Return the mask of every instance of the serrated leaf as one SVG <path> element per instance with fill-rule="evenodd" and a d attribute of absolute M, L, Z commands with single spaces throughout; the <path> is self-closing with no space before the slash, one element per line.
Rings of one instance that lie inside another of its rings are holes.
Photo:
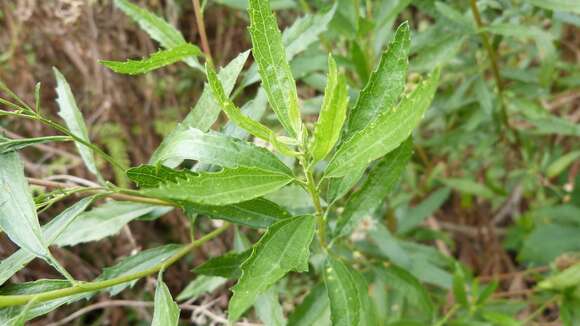
<path fill-rule="evenodd" d="M 233 295 L 230 301 L 228 311 L 230 321 L 235 321 L 251 306 L 255 303 L 257 297 L 290 271 L 303 272 L 308 270 L 309 247 L 314 235 L 315 225 L 315 217 L 307 215 L 289 218 L 272 225 L 253 248 L 251 256 L 242 265 L 242 275 L 239 281 L 233 288 Z"/>
<path fill-rule="evenodd" d="M 0 155 L 8 152 L 15 151 L 25 148 L 29 146 L 51 142 L 59 142 L 72 141 L 72 138 L 68 136 L 50 136 L 30 138 L 20 139 L 13 139 L 5 138 L 0 135 Z"/>
<path fill-rule="evenodd" d="M 25 177 L 22 164 L 17 152 L 8 152 L 10 153 L 0 154 L 0 227 L 9 238 L 20 247 L 39 257 L 46 259 L 50 257 L 46 244 L 38 219 L 34 202 Z"/>
<path fill-rule="evenodd" d="M 217 102 L 214 99 L 209 86 L 205 85 L 201 95 L 194 108 L 190 111 L 186 117 L 163 141 L 150 158 L 150 163 L 160 163 L 160 158 L 164 158 L 164 165 L 171 167 L 175 167 L 181 163 L 179 157 L 175 158 L 168 154 L 175 151 L 174 148 L 179 147 L 181 131 L 190 128 L 196 128 L 205 132 L 215 123 L 221 111 L 221 105 Z M 250 51 L 246 51 L 238 56 L 222 69 L 218 72 L 218 78 L 223 86 L 224 93 L 228 95 L 232 92 L 235 82 L 245 63 Z"/>
<path fill-rule="evenodd" d="M 58 96 L 56 100 L 59 107 L 58 115 L 63 119 L 70 132 L 87 143 L 90 143 L 90 141 L 84 119 L 81 112 L 77 106 L 77 104 L 70 87 L 63 75 L 54 66 L 53 69 L 57 83 L 56 92 Z M 100 178 L 100 175 L 97 169 L 93 152 L 90 148 L 85 145 L 75 141 L 78 150 L 88 170 L 95 175 Z"/>
<path fill-rule="evenodd" d="M 198 56 L 202 54 L 198 47 L 190 43 L 186 43 L 169 49 L 159 51 L 151 55 L 150 57 L 139 60 L 132 60 L 130 59 L 124 62 L 120 61 L 101 60 L 100 63 L 117 73 L 132 75 L 143 74 L 172 64 L 192 56 Z"/>
<path fill-rule="evenodd" d="M 252 52 L 258 66 L 258 70 L 261 77 L 263 87 L 267 93 L 270 105 L 276 114 L 281 124 L 291 137 L 299 136 L 301 132 L 301 120 L 296 87 L 286 55 L 281 33 L 278 28 L 276 20 L 270 8 L 269 1 L 265 0 L 250 0 L 248 12 L 250 17 L 251 24 L 249 28 L 253 47 Z"/>
<path fill-rule="evenodd" d="M 193 300 L 197 299 L 201 295 L 205 293 L 210 293 L 225 284 L 228 280 L 222 277 L 210 276 L 201 275 L 187 285 L 185 289 L 177 296 L 177 301 Z"/>
<path fill-rule="evenodd" d="M 168 288 L 164 282 L 160 279 L 158 279 L 155 293 L 154 302 L 154 312 L 151 326 L 174 326 L 178 325 L 179 321 L 180 310 L 177 304 L 173 300 L 170 292 Z"/>
<path fill-rule="evenodd" d="M 201 173 L 195 177 L 189 174 L 183 179 L 179 179 L 175 182 L 169 182 L 161 184 L 158 188 L 153 188 L 141 190 L 143 195 L 172 200 L 190 202 L 208 205 L 224 205 L 237 203 L 250 200 L 259 197 L 276 190 L 291 182 L 293 178 L 285 174 L 263 170 L 258 168 L 251 168 L 241 167 L 233 169 L 225 169 L 216 173 Z"/>
<path fill-rule="evenodd" d="M 104 268 L 102 274 L 95 280 L 100 281 L 111 279 L 144 271 L 167 260 L 184 247 L 182 245 L 170 244 L 163 246 L 145 250 L 131 256 L 125 258 L 115 265 L 110 267 Z M 133 281 L 113 286 L 109 290 L 110 294 L 113 296 L 118 294 L 127 288 L 135 285 L 138 280 Z"/>
<path fill-rule="evenodd" d="M 218 276 L 229 279 L 239 278 L 241 274 L 241 264 L 248 259 L 253 250 L 249 249 L 240 253 L 232 252 L 216 257 L 212 257 L 191 271 L 195 272 L 193 273 L 209 276 Z"/>
<path fill-rule="evenodd" d="M 361 321 L 367 317 L 361 314 L 368 304 L 368 291 L 365 281 L 359 273 L 346 265 L 341 261 L 329 255 L 326 261 L 324 272 L 324 278 L 330 302 L 331 316 L 333 326 L 365 325 Z"/>
<path fill-rule="evenodd" d="M 129 168 L 126 173 L 129 179 L 134 182 L 141 188 L 152 188 L 157 187 L 166 182 L 177 182 L 178 179 L 184 179 L 187 175 L 196 176 L 196 173 L 185 170 L 177 170 L 161 165 L 141 165 L 141 166 Z"/>
<path fill-rule="evenodd" d="M 394 150 L 383 158 L 372 168 L 361 189 L 353 194 L 347 203 L 342 214 L 338 218 L 335 232 L 335 236 L 342 236 L 351 233 L 363 217 L 369 216 L 383 203 L 384 199 L 394 187 L 402 174 L 413 152 L 413 144 L 410 138 Z"/>
<path fill-rule="evenodd" d="M 316 323 L 321 317 L 329 306 L 329 301 L 325 285 L 321 283 L 312 288 L 308 294 L 300 304 L 294 310 L 288 319 L 288 326 L 316 325 Z"/>
<path fill-rule="evenodd" d="M 399 26 L 392 41 L 385 52 L 382 55 L 376 70 L 372 72 L 369 80 L 361 92 L 356 102 L 349 115 L 345 139 L 349 139 L 357 132 L 361 130 L 377 118 L 380 114 L 389 110 L 394 106 L 397 100 L 403 91 L 405 84 L 408 66 L 408 57 L 410 42 L 410 36 L 409 25 L 405 22 Z"/>
<path fill-rule="evenodd" d="M 179 141 L 175 143 L 173 147 L 157 158 L 161 164 L 165 161 L 165 156 L 182 160 L 188 159 L 198 161 L 202 163 L 213 164 L 226 168 L 247 167 L 255 167 L 271 171 L 293 175 L 292 171 L 274 155 L 266 149 L 244 141 L 215 132 L 204 132 L 198 129 L 193 128 L 189 128 L 178 131 L 177 137 Z"/>
<path fill-rule="evenodd" d="M 186 43 L 185 39 L 179 31 L 173 26 L 160 17 L 126 0 L 115 0 L 114 2 L 115 6 L 124 12 L 128 16 L 134 20 L 151 38 L 160 43 L 163 48 L 170 49 Z M 188 57 L 185 61 L 189 66 L 203 71 L 203 67 L 199 63 L 196 58 Z"/>
<path fill-rule="evenodd" d="M 382 113 L 369 125 L 355 134 L 346 142 L 341 145 L 329 163 L 325 173 L 325 177 L 340 177 L 345 175 L 362 164 L 367 164 L 387 154 L 399 146 L 411 133 L 418 124 L 429 106 L 437 88 L 440 69 L 436 69 L 427 80 L 421 83 L 412 94 L 402 100 L 398 107 Z"/>
<path fill-rule="evenodd" d="M 229 221 L 233 223 L 247 226 L 255 228 L 266 228 L 275 223 L 283 219 L 290 217 L 290 213 L 272 201 L 262 198 L 257 198 L 251 200 L 223 206 L 207 205 L 199 204 L 188 202 L 182 204 L 185 210 L 190 213 L 195 213 L 205 215 L 212 218 L 220 219 Z"/>
<path fill-rule="evenodd" d="M 87 197 L 82 199 L 62 212 L 48 223 L 42 227 L 43 235 L 49 245 L 56 241 L 69 224 L 73 222 L 93 201 L 95 197 Z M 7 281 L 8 279 L 36 257 L 33 254 L 24 249 L 19 249 L 19 250 L 0 262 L 0 285 Z"/>
<path fill-rule="evenodd" d="M 145 215 L 155 210 L 158 206 L 148 204 L 127 202 L 110 201 L 98 207 L 83 213 L 68 226 L 54 243 L 60 247 L 71 246 L 81 243 L 96 241 L 118 233 L 124 225 L 137 218 Z"/>
<path fill-rule="evenodd" d="M 327 84 L 324 95 L 324 99 L 314 133 L 314 139 L 311 150 L 312 156 L 315 163 L 325 158 L 330 152 L 338 140 L 344 123 L 346 118 L 346 112 L 348 105 L 348 89 L 344 75 L 339 75 L 335 60 L 329 54 L 328 61 L 328 73 Z"/>

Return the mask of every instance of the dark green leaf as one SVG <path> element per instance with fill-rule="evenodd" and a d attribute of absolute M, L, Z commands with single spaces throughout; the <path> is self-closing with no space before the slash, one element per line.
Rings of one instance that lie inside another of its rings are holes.
<path fill-rule="evenodd" d="M 251 254 L 252 250 L 250 249 L 240 253 L 232 252 L 216 257 L 212 257 L 201 265 L 192 270 L 194 273 L 208 276 L 218 276 L 230 279 L 234 279 L 239 278 L 241 274 L 241 270 L 240 268 L 243 262 L 247 260 Z"/>

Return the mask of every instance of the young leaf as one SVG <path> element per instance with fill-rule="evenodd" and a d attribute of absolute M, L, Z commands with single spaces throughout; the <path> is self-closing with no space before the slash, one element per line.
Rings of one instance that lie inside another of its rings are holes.
<path fill-rule="evenodd" d="M 46 143 L 51 142 L 59 142 L 70 141 L 73 139 L 68 136 L 50 136 L 30 138 L 20 139 L 11 139 L 0 136 L 0 155 L 12 151 L 16 151 L 33 145 Z"/>
<path fill-rule="evenodd" d="M 315 225 L 315 220 L 313 216 L 298 216 L 283 220 L 271 226 L 258 242 L 254 245 L 251 256 L 242 265 L 242 275 L 238 282 L 233 288 L 233 295 L 229 304 L 229 318 L 232 322 L 238 319 L 248 308 L 254 304 L 259 294 L 263 293 L 272 285 L 290 271 L 303 272 L 308 270 L 309 247 L 314 235 Z"/>
<path fill-rule="evenodd" d="M 42 227 L 43 236 L 46 240 L 48 246 L 57 240 L 64 230 L 91 204 L 95 197 L 87 197 L 82 199 L 62 212 L 48 223 Z M 36 257 L 26 249 L 20 249 L 19 250 L 0 262 L 0 286 L 13 275 L 20 270 Z"/>
<path fill-rule="evenodd" d="M 217 132 L 210 132 L 206 133 L 194 128 L 189 128 L 178 131 L 178 137 L 180 141 L 173 144 L 172 148 L 165 151 L 164 155 L 157 158 L 161 164 L 165 161 L 164 157 L 195 160 L 204 163 L 218 165 L 225 168 L 248 167 L 255 167 L 270 171 L 293 175 L 292 171 L 274 155 L 266 149 L 259 147 L 247 142 L 233 138 Z"/>
<path fill-rule="evenodd" d="M 161 184 L 158 188 L 153 188 L 141 190 L 143 195 L 178 201 L 182 201 L 208 205 L 226 205 L 250 200 L 259 197 L 276 190 L 291 182 L 293 178 L 285 174 L 263 170 L 258 168 L 249 168 L 241 167 L 234 169 L 225 169 L 216 173 L 201 173 L 197 176 L 193 176 L 189 173 L 185 178 L 180 179 L 175 182 L 169 182 Z"/>
<path fill-rule="evenodd" d="M 408 66 L 408 58 L 410 42 L 410 37 L 409 24 L 406 22 L 399 26 L 392 41 L 385 52 L 382 55 L 379 63 L 376 69 L 371 75 L 367 83 L 361 92 L 357 100 L 348 117 L 348 125 L 344 139 L 348 140 L 357 132 L 366 127 L 380 115 L 393 107 L 404 89 Z"/>
<path fill-rule="evenodd" d="M 223 206 L 208 205 L 198 204 L 190 202 L 183 203 L 183 207 L 187 212 L 205 215 L 211 218 L 226 220 L 230 222 L 255 228 L 266 228 L 275 223 L 283 219 L 290 217 L 290 213 L 272 201 L 262 198 L 258 198 L 250 200 Z"/>
<path fill-rule="evenodd" d="M 95 280 L 101 281 L 145 271 L 150 268 L 165 261 L 177 253 L 184 246 L 173 244 L 163 246 L 145 250 L 138 253 L 132 256 L 126 257 L 117 264 L 111 267 L 104 268 L 102 274 Z M 134 286 L 137 282 L 137 280 L 113 286 L 109 290 L 112 296 L 117 295 L 125 289 Z"/>
<path fill-rule="evenodd" d="M 324 177 L 340 177 L 346 175 L 354 168 L 359 167 L 361 163 L 367 164 L 397 148 L 411 133 L 418 124 L 431 102 L 436 90 L 439 77 L 440 69 L 437 68 L 426 81 L 422 82 L 412 94 L 402 100 L 397 108 L 382 113 L 369 125 L 355 134 L 346 142 L 341 145 L 329 163 Z"/>
<path fill-rule="evenodd" d="M 240 127 L 244 129 L 254 136 L 263 140 L 270 141 L 272 137 L 273 133 L 269 128 L 258 122 L 253 120 L 241 113 L 241 111 L 227 96 L 213 68 L 208 64 L 206 64 L 206 72 L 211 90 L 215 100 L 219 103 L 229 119 L 235 123 Z"/>
<path fill-rule="evenodd" d="M 345 77 L 342 75 L 338 75 L 338 71 L 335 60 L 329 54 L 328 61 L 328 79 L 323 102 L 315 129 L 314 134 L 314 140 L 311 151 L 315 163 L 325 158 L 332 149 L 338 140 L 346 117 L 346 111 L 348 104 L 348 91 Z"/>
<path fill-rule="evenodd" d="M 212 257 L 205 262 L 194 269 L 193 270 L 194 273 L 208 276 L 219 276 L 225 278 L 232 279 L 239 278 L 241 271 L 240 267 L 244 261 L 248 259 L 253 250 L 249 249 L 240 253 L 232 252 L 216 257 Z"/>
<path fill-rule="evenodd" d="M 198 47 L 190 43 L 186 43 L 166 50 L 159 51 L 153 54 L 148 58 L 140 60 L 128 60 L 124 62 L 118 61 L 101 60 L 100 63 L 117 73 L 132 75 L 143 74 L 166 66 L 192 56 L 200 56 L 202 53 Z"/>
<path fill-rule="evenodd" d="M 175 167 L 181 163 L 180 157 L 174 158 L 165 152 L 173 152 L 175 147 L 178 147 L 181 141 L 180 137 L 181 135 L 180 131 L 190 128 L 196 128 L 204 132 L 208 131 L 217 119 L 221 110 L 221 105 L 215 101 L 211 93 L 210 87 L 206 85 L 201 95 L 194 108 L 190 111 L 186 117 L 163 141 L 153 154 L 150 160 L 151 164 L 159 163 L 160 158 L 164 158 L 164 165 L 171 167 Z M 232 92 L 235 82 L 245 63 L 249 54 L 249 50 L 238 56 L 222 69 L 218 72 L 218 79 L 223 86 L 224 93 L 228 95 Z"/>
<path fill-rule="evenodd" d="M 173 300 L 170 292 L 168 288 L 164 282 L 160 279 L 158 279 L 157 286 L 155 293 L 154 304 L 154 311 L 152 323 L 152 326 L 177 326 L 179 322 L 179 318 L 180 310 L 177 304 Z"/>
<path fill-rule="evenodd" d="M 331 316 L 333 326 L 365 325 L 360 322 L 367 317 L 362 315 L 360 312 L 368 306 L 368 291 L 366 282 L 358 272 L 352 269 L 339 260 L 329 256 L 327 259 L 324 271 L 324 279 L 330 300 Z"/>
<path fill-rule="evenodd" d="M 146 10 L 126 0 L 115 0 L 114 5 L 135 21 L 151 38 L 160 43 L 163 48 L 170 49 L 187 43 L 181 33 L 170 24 L 161 18 Z M 203 67 L 199 63 L 196 58 L 189 56 L 184 61 L 193 68 L 203 71 Z"/>
<path fill-rule="evenodd" d="M 65 121 L 65 123 L 72 134 L 81 139 L 87 143 L 90 143 L 90 141 L 84 119 L 81 112 L 78 107 L 69 85 L 63 75 L 55 68 L 53 68 L 57 84 L 56 90 L 59 109 L 58 115 Z M 88 170 L 95 175 L 100 178 L 100 175 L 97 169 L 93 152 L 90 148 L 83 144 L 76 142 L 77 148 Z"/>
<path fill-rule="evenodd" d="M 249 0 L 250 32 L 253 47 L 252 51 L 258 66 L 258 70 L 262 80 L 262 85 L 266 91 L 270 103 L 280 122 L 291 137 L 300 136 L 301 130 L 301 119 L 295 82 L 290 69 L 286 56 L 286 52 L 282 41 L 282 37 L 275 18 L 270 8 L 269 1 L 265 0 Z"/>
<path fill-rule="evenodd" d="M 0 183 L 1 187 L 0 196 L 0 227 L 12 241 L 20 247 L 39 257 L 46 259 L 50 257 L 42 231 L 37 217 L 35 205 L 26 180 L 18 153 L 14 152 L 8 152 L 10 153 L 0 154 Z"/>
<path fill-rule="evenodd" d="M 210 293 L 223 285 L 228 281 L 226 278 L 220 277 L 209 276 L 201 275 L 187 285 L 185 289 L 176 297 L 177 301 L 195 300 L 201 295 L 205 293 Z"/>
<path fill-rule="evenodd" d="M 353 194 L 347 203 L 343 212 L 338 219 L 335 234 L 337 236 L 342 236 L 350 233 L 362 218 L 371 214 L 382 204 L 384 199 L 390 192 L 396 184 L 400 177 L 412 154 L 413 148 L 412 140 L 408 139 L 395 150 L 390 153 L 380 160 L 377 164 L 370 172 L 365 182 L 360 190 Z"/>

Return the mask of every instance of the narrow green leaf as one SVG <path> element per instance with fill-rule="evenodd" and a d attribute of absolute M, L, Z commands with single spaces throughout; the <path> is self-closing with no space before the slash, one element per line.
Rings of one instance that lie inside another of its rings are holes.
<path fill-rule="evenodd" d="M 367 164 L 397 148 L 411 133 L 418 124 L 429 106 L 437 88 L 440 69 L 436 69 L 427 80 L 421 83 L 412 94 L 402 100 L 397 108 L 382 113 L 371 123 L 366 127 L 355 134 L 339 148 L 329 163 L 324 177 L 339 177 L 344 176 L 363 163 Z"/>
<path fill-rule="evenodd" d="M 453 281 L 452 285 L 453 295 L 456 302 L 457 303 L 465 307 L 469 307 L 469 303 L 466 288 L 466 282 L 464 274 L 460 266 L 456 263 L 455 271 L 453 275 Z"/>
<path fill-rule="evenodd" d="M 254 304 L 259 294 L 263 293 L 272 285 L 290 271 L 303 272 L 308 270 L 309 247 L 314 235 L 315 225 L 315 220 L 313 216 L 298 216 L 283 220 L 271 226 L 258 242 L 254 245 L 251 256 L 242 265 L 242 275 L 239 281 L 233 288 L 233 295 L 229 304 L 229 318 L 232 322 L 238 319 L 248 308 Z"/>
<path fill-rule="evenodd" d="M 444 184 L 459 191 L 459 192 L 466 193 L 478 196 L 489 199 L 494 199 L 497 195 L 491 190 L 486 186 L 470 179 L 464 178 L 446 178 L 441 180 Z"/>
<path fill-rule="evenodd" d="M 175 182 L 169 182 L 161 184 L 158 188 L 153 188 L 141 190 L 141 194 L 158 198 L 163 198 L 171 200 L 190 202 L 208 205 L 226 205 L 250 200 L 259 197 L 276 190 L 291 182 L 294 179 L 288 175 L 264 170 L 257 168 L 249 168 L 241 167 L 234 169 L 225 169 L 216 173 L 201 173 L 197 176 L 193 176 L 189 174 L 183 179 L 179 179 Z"/>
<path fill-rule="evenodd" d="M 178 156 L 175 158 L 166 153 L 175 152 L 174 148 L 179 146 L 181 134 L 181 131 L 190 128 L 196 128 L 204 132 L 208 131 L 217 120 L 221 111 L 221 104 L 214 100 L 209 86 L 206 84 L 201 95 L 194 108 L 190 111 L 186 117 L 163 141 L 153 154 L 149 163 L 159 163 L 162 157 L 164 160 L 164 165 L 171 167 L 177 167 L 181 162 Z M 224 93 L 228 95 L 232 92 L 237 78 L 243 68 L 249 54 L 249 50 L 238 56 L 222 69 L 218 72 L 218 79 L 223 86 Z"/>
<path fill-rule="evenodd" d="M 126 0 L 115 0 L 114 2 L 115 6 L 124 12 L 128 16 L 134 20 L 151 38 L 160 43 L 163 48 L 170 49 L 186 43 L 185 39 L 179 31 L 173 26 L 160 17 Z M 188 57 L 185 61 L 189 66 L 203 71 L 203 67 L 199 63 L 195 57 Z"/>
<path fill-rule="evenodd" d="M 165 157 L 174 158 L 195 160 L 204 163 L 218 165 L 225 168 L 248 167 L 255 167 L 270 171 L 284 173 L 289 175 L 293 175 L 292 171 L 274 155 L 266 149 L 244 141 L 215 132 L 210 132 L 206 133 L 198 129 L 193 128 L 189 128 L 178 131 L 176 137 L 180 140 L 174 143 L 171 149 L 166 150 L 163 155 L 156 157 L 161 164 L 165 161 Z"/>
<path fill-rule="evenodd" d="M 104 268 L 102 274 L 95 280 L 99 281 L 106 280 L 126 275 L 128 275 L 144 271 L 152 267 L 165 261 L 177 253 L 183 246 L 174 244 L 170 244 L 142 251 L 134 255 L 125 258 L 115 265 L 110 267 Z M 125 289 L 134 286 L 138 280 L 121 284 L 112 287 L 108 290 L 112 296 L 117 295 Z"/>
<path fill-rule="evenodd" d="M 256 313 L 258 317 L 265 325 L 272 326 L 286 326 L 286 320 L 283 313 L 282 307 L 279 301 L 278 291 L 274 288 L 270 288 L 263 294 L 259 295 L 256 301 L 255 306 Z"/>
<path fill-rule="evenodd" d="M 270 8 L 269 1 L 265 0 L 250 0 L 248 12 L 250 17 L 251 24 L 249 28 L 253 47 L 252 51 L 258 66 L 258 70 L 262 80 L 262 85 L 266 91 L 269 101 L 281 124 L 291 137 L 300 136 L 301 130 L 301 119 L 295 82 L 288 63 L 281 33 L 278 28 L 276 20 Z"/>
<path fill-rule="evenodd" d="M 323 283 L 320 283 L 312 288 L 309 293 L 304 299 L 301 304 L 296 307 L 288 319 L 288 326 L 316 325 L 316 323 L 321 317 L 329 306 L 329 301 L 326 289 Z"/>
<path fill-rule="evenodd" d="M 210 276 L 201 275 L 187 285 L 185 289 L 177 296 L 177 301 L 193 300 L 197 299 L 201 295 L 205 293 L 210 293 L 225 284 L 228 280 L 222 277 Z"/>
<path fill-rule="evenodd" d="M 404 89 L 408 66 L 408 57 L 410 42 L 410 35 L 409 26 L 406 21 L 398 27 L 393 40 L 386 51 L 382 54 L 380 61 L 376 69 L 371 75 L 367 83 L 359 95 L 357 100 L 348 117 L 348 127 L 346 131 L 345 139 L 349 139 L 357 132 L 366 127 L 380 115 L 393 107 Z"/>
<path fill-rule="evenodd" d="M 546 9 L 554 11 L 572 12 L 573 13 L 580 14 L 580 6 L 577 2 L 569 0 L 526 0 L 523 2 L 528 2 L 535 6 Z"/>
<path fill-rule="evenodd" d="M 98 207 L 83 213 L 71 223 L 66 228 L 54 243 L 60 247 L 71 246 L 81 243 L 96 241 L 118 233 L 124 225 L 137 218 L 145 215 L 155 210 L 157 206 L 147 204 L 127 202 L 110 201 Z"/>
<path fill-rule="evenodd" d="M 82 199 L 62 212 L 48 223 L 42 226 L 43 235 L 49 245 L 56 241 L 68 226 L 91 204 L 95 197 L 87 197 Z M 0 262 L 0 285 L 7 281 L 13 275 L 20 270 L 36 257 L 26 249 L 19 249 L 19 250 Z"/>
<path fill-rule="evenodd" d="M 180 310 L 178 306 L 173 300 L 170 292 L 168 288 L 164 282 L 160 279 L 158 279 L 155 293 L 154 302 L 154 312 L 151 326 L 178 326 L 179 320 Z"/>
<path fill-rule="evenodd" d="M 335 60 L 329 54 L 328 63 L 328 74 L 327 85 L 325 91 L 324 99 L 314 133 L 314 139 L 311 151 L 314 161 L 315 162 L 322 160 L 328 155 L 338 140 L 344 123 L 346 118 L 346 110 L 348 106 L 348 90 L 345 77 L 342 75 L 338 76 L 338 71 Z"/>
<path fill-rule="evenodd" d="M 430 319 L 433 314 L 434 306 L 427 290 L 422 285 L 418 279 L 406 270 L 393 264 L 389 264 L 387 268 L 381 266 L 377 269 L 379 277 L 385 281 L 388 286 L 400 292 L 408 301 L 412 305 L 419 307 L 427 319 Z"/>
<path fill-rule="evenodd" d="M 576 264 L 552 276 L 551 276 L 539 283 L 539 288 L 544 289 L 559 290 L 563 290 L 567 288 L 571 288 L 576 287 L 580 285 L 580 263 L 576 263 Z"/>
<path fill-rule="evenodd" d="M 550 178 L 556 177 L 560 174 L 569 166 L 578 159 L 580 158 L 580 150 L 575 150 L 577 151 L 572 151 L 560 157 L 549 165 L 546 170 L 546 175 Z"/>
<path fill-rule="evenodd" d="M 193 272 L 197 274 L 209 276 L 218 276 L 229 279 L 235 279 L 240 277 L 241 273 L 241 264 L 250 257 L 252 250 L 250 249 L 240 253 L 232 252 L 216 257 L 212 257 L 205 262 L 194 269 Z"/>
<path fill-rule="evenodd" d="M 1 188 L 0 195 L 0 227 L 12 241 L 20 247 L 39 257 L 46 259 L 50 256 L 46 244 L 37 216 L 34 202 L 25 177 L 22 164 L 18 155 L 15 151 L 3 154 L 0 154 L 0 184 Z"/>
<path fill-rule="evenodd" d="M 337 236 L 343 236 L 351 233 L 364 216 L 369 216 L 383 203 L 384 199 L 394 187 L 402 174 L 413 152 L 413 144 L 411 139 L 408 139 L 395 150 L 390 153 L 380 160 L 377 164 L 370 172 L 365 182 L 360 190 L 353 194 L 347 203 L 343 212 L 338 219 L 335 234 Z"/>
<path fill-rule="evenodd" d="M 226 220 L 230 222 L 255 228 L 266 228 L 275 223 L 291 216 L 288 212 L 277 204 L 269 200 L 262 198 L 258 198 L 250 200 L 223 206 L 208 205 L 198 204 L 190 202 L 183 203 L 183 207 L 187 212 L 205 215 L 211 218 Z"/>
<path fill-rule="evenodd" d="M 5 138 L 0 135 L 0 155 L 12 151 L 16 151 L 24 148 L 38 144 L 42 144 L 50 142 L 59 142 L 70 141 L 73 139 L 68 136 L 50 136 L 30 138 L 20 139 L 13 139 Z"/>
<path fill-rule="evenodd" d="M 77 104 L 70 87 L 65 78 L 55 67 L 53 69 L 57 83 L 56 91 L 59 110 L 58 115 L 63 119 L 70 132 L 87 143 L 90 143 L 90 141 L 84 119 L 81 112 L 77 106 Z M 77 148 L 88 170 L 95 175 L 100 178 L 100 175 L 97 169 L 93 152 L 89 147 L 80 143 L 76 142 Z"/>
<path fill-rule="evenodd" d="M 366 171 L 366 166 L 362 166 L 354 169 L 348 174 L 341 178 L 332 178 L 328 180 L 327 201 L 331 202 L 335 202 L 345 196 L 358 182 Z"/>
<path fill-rule="evenodd" d="M 364 325 L 360 322 L 367 317 L 360 314 L 368 305 L 368 290 L 365 281 L 359 273 L 346 265 L 341 261 L 331 256 L 327 258 L 324 274 L 324 278 L 330 302 L 331 316 L 332 324 L 336 326 Z"/>
<path fill-rule="evenodd" d="M 124 62 L 118 61 L 101 60 L 100 63 L 117 73 L 132 75 L 142 74 L 167 66 L 192 56 L 200 56 L 202 53 L 198 47 L 190 43 L 186 43 L 169 49 L 159 51 L 151 55 L 150 57 L 139 60 L 128 60 Z"/>
<path fill-rule="evenodd" d="M 404 216 L 404 218 L 400 220 L 397 226 L 397 233 L 402 234 L 410 231 L 421 224 L 426 219 L 442 206 L 450 195 L 450 188 L 444 187 L 439 189 L 431 194 L 415 207 L 409 209 Z"/>
<path fill-rule="evenodd" d="M 208 64 L 206 64 L 206 72 L 211 90 L 215 100 L 219 103 L 229 119 L 248 132 L 258 138 L 268 141 L 272 138 L 273 132 L 266 126 L 244 115 L 241 111 L 228 97 L 213 68 Z"/>

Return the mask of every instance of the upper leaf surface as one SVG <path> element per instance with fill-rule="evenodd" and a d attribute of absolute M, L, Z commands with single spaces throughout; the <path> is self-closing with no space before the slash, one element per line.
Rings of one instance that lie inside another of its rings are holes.
<path fill-rule="evenodd" d="M 241 168 L 231 169 L 226 168 L 219 172 L 215 173 L 202 173 L 197 176 L 193 176 L 189 173 L 184 179 L 179 179 L 175 182 L 169 182 L 161 184 L 158 188 L 145 189 L 141 191 L 144 195 L 155 197 L 179 201 L 190 201 L 196 203 L 208 205 L 224 205 L 236 203 L 256 198 L 280 188 L 293 180 L 291 176 L 277 172 L 268 171 L 257 168 L 253 168 L 239 167 Z"/>
<path fill-rule="evenodd" d="M 231 279 L 237 278 L 241 275 L 241 271 L 240 267 L 244 261 L 248 259 L 253 250 L 249 249 L 240 253 L 232 252 L 217 257 L 213 257 L 194 269 L 193 272 L 198 274 L 210 276 L 218 276 Z"/>
<path fill-rule="evenodd" d="M 242 264 L 242 275 L 239 281 L 233 288 L 234 293 L 229 304 L 229 319 L 234 322 L 255 302 L 259 294 L 263 293 L 273 284 L 289 272 L 292 271 L 303 272 L 308 270 L 309 247 L 314 235 L 315 225 L 315 220 L 313 216 L 298 216 L 283 220 L 271 226 L 266 233 L 253 248 L 251 256 Z"/>
<path fill-rule="evenodd" d="M 104 65 L 108 68 L 118 73 L 131 75 L 142 74 L 167 66 L 186 58 L 193 56 L 198 56 L 202 54 L 198 47 L 190 43 L 186 43 L 166 50 L 159 51 L 153 54 L 149 57 L 141 60 L 128 60 L 124 62 L 118 61 L 101 60 L 100 63 Z"/>
<path fill-rule="evenodd" d="M 386 51 L 384 52 L 376 69 L 371 75 L 369 80 L 361 92 L 354 106 L 349 115 L 347 131 L 345 139 L 348 139 L 358 131 L 364 128 L 373 121 L 380 114 L 393 107 L 404 89 L 408 66 L 408 58 L 410 42 L 410 36 L 409 25 L 405 21 L 397 30 L 393 40 Z"/>
<path fill-rule="evenodd" d="M 154 311 L 152 323 L 152 326 L 178 326 L 180 310 L 177 304 L 173 300 L 170 292 L 168 288 L 164 282 L 159 279 L 155 293 L 154 304 Z"/>
<path fill-rule="evenodd" d="M 329 68 L 327 84 L 325 91 L 324 99 L 314 133 L 314 140 L 311 151 L 315 162 L 325 158 L 332 149 L 338 140 L 346 117 L 346 111 L 348 104 L 348 91 L 345 77 L 342 75 L 339 76 L 336 64 L 332 56 L 329 56 L 328 63 Z"/>
<path fill-rule="evenodd" d="M 367 164 L 388 153 L 399 146 L 411 133 L 418 124 L 429 106 L 437 88 L 440 70 L 438 67 L 428 78 L 419 85 L 413 93 L 403 99 L 397 108 L 383 112 L 369 125 L 354 135 L 340 147 L 328 164 L 325 177 L 340 177 L 345 175 L 362 164 Z"/>
<path fill-rule="evenodd" d="M 250 0 L 248 10 L 251 23 L 250 32 L 253 48 L 253 54 L 258 66 L 258 70 L 262 80 L 262 84 L 268 96 L 269 101 L 280 122 L 290 136 L 297 136 L 300 130 L 301 121 L 295 82 L 290 69 L 286 56 L 286 52 L 282 40 L 282 36 L 278 28 L 276 20 L 270 8 L 269 0 Z"/>

